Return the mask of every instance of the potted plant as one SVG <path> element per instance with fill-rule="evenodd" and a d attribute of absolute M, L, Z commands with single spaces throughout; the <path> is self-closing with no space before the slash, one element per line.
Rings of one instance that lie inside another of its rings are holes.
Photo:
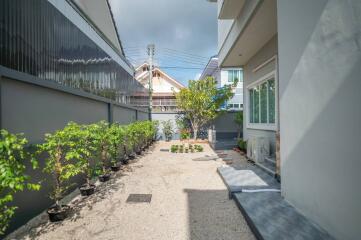
<path fill-rule="evenodd" d="M 121 152 L 121 148 L 124 144 L 125 131 L 123 127 L 122 127 L 118 124 L 112 124 L 108 130 L 109 134 L 108 133 L 109 139 L 109 153 L 111 165 L 111 170 L 114 171 L 119 171 L 121 166 L 120 162 L 117 161 L 120 159 Z"/>
<path fill-rule="evenodd" d="M 163 133 L 165 137 L 166 142 L 167 141 L 170 141 L 172 138 L 173 133 L 173 129 L 172 122 L 169 120 L 162 122 L 163 126 Z"/>
<path fill-rule="evenodd" d="M 37 168 L 37 161 L 25 149 L 28 142 L 23 136 L 22 134 L 11 134 L 5 130 L 1 130 L 0 133 L 0 235 L 4 234 L 8 226 L 11 219 L 15 213 L 17 207 L 8 205 L 13 201 L 13 195 L 17 192 L 22 191 L 26 189 L 31 190 L 40 190 L 40 184 L 29 183 L 30 177 L 25 174 L 26 168 L 24 163 L 28 160 L 31 162 L 33 169 Z"/>
<path fill-rule="evenodd" d="M 129 126 L 126 126 L 125 141 L 123 146 L 125 157 L 125 164 L 129 163 L 128 162 L 128 160 L 131 160 L 135 158 L 135 154 L 134 151 L 136 143 L 133 127 L 132 129 L 131 125 L 127 125 Z"/>
<path fill-rule="evenodd" d="M 241 153 L 247 153 L 247 141 L 242 140 L 244 139 L 239 139 L 238 144 L 239 149 L 243 152 Z"/>
<path fill-rule="evenodd" d="M 159 125 L 159 121 L 157 120 L 153 120 L 155 121 L 151 121 L 153 134 L 151 141 L 152 142 L 156 141 L 158 139 Z"/>
<path fill-rule="evenodd" d="M 97 142 L 95 140 L 95 133 L 94 129 L 97 126 L 94 124 L 80 126 L 75 124 L 73 126 L 74 130 L 73 131 L 77 136 L 78 141 L 76 145 L 69 151 L 73 153 L 73 158 L 77 160 L 77 164 L 80 170 L 85 176 L 85 184 L 79 187 L 80 192 L 82 196 L 87 196 L 92 195 L 95 191 L 95 185 L 91 183 L 91 179 L 94 175 L 95 171 L 95 164 L 91 162 L 94 160 L 96 156 Z"/>
<path fill-rule="evenodd" d="M 184 152 L 184 145 L 179 145 L 179 152 L 182 153 Z"/>
<path fill-rule="evenodd" d="M 194 147 L 197 152 L 202 152 L 203 151 L 203 147 L 200 145 L 195 145 Z"/>
<path fill-rule="evenodd" d="M 96 171 L 98 175 L 98 177 L 101 182 L 105 182 L 109 180 L 110 178 L 110 173 L 107 168 L 107 162 L 109 155 L 109 149 L 110 145 L 109 136 L 109 125 L 108 123 L 104 121 L 100 121 L 99 123 L 95 124 L 94 128 L 91 130 L 94 131 L 94 141 L 96 148 L 96 152 L 97 154 L 100 158 L 100 163 L 98 162 Z"/>
<path fill-rule="evenodd" d="M 172 145 L 171 148 L 171 152 L 173 153 L 177 153 L 178 149 L 178 145 Z"/>
<path fill-rule="evenodd" d="M 73 161 L 74 154 L 70 150 L 78 143 L 72 131 L 74 127 L 70 122 L 63 130 L 59 130 L 52 134 L 46 134 L 44 143 L 38 145 L 38 154 L 45 152 L 47 155 L 45 162 L 45 167 L 43 171 L 52 175 L 53 177 L 53 189 L 50 194 L 50 198 L 55 201 L 55 205 L 47 209 L 50 221 L 62 221 L 70 214 L 70 206 L 60 204 L 60 201 L 71 186 L 69 180 L 81 172 L 80 168 Z"/>

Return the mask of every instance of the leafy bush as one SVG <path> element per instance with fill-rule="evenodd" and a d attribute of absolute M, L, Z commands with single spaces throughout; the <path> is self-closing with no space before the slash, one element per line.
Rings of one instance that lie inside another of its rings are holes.
<path fill-rule="evenodd" d="M 92 140 L 95 148 L 95 155 L 99 157 L 101 161 L 97 163 L 98 174 L 104 174 L 108 173 L 107 167 L 107 163 L 109 156 L 109 151 L 111 143 L 110 137 L 109 134 L 109 124 L 105 121 L 101 121 L 96 124 L 91 124 L 90 128 L 92 132 L 93 136 Z"/>
<path fill-rule="evenodd" d="M 30 160 L 33 168 L 37 168 L 37 162 L 25 149 L 26 144 L 29 142 L 20 134 L 15 135 L 10 133 L 5 130 L 1 130 L 0 133 L 0 235 L 3 235 L 9 224 L 10 219 L 14 216 L 17 206 L 9 206 L 8 204 L 13 201 L 13 195 L 17 192 L 25 190 L 23 189 L 34 190 L 40 190 L 40 184 L 34 184 L 29 182 L 29 176 L 25 174 L 26 168 L 24 164 L 26 160 Z"/>
<path fill-rule="evenodd" d="M 171 121 L 169 120 L 165 121 L 162 122 L 163 128 L 163 133 L 165 136 L 166 140 L 171 140 L 173 133 L 173 126 Z"/>
<path fill-rule="evenodd" d="M 38 153 L 47 153 L 47 157 L 45 161 L 45 167 L 42 171 L 53 175 L 53 189 L 49 197 L 54 200 L 56 209 L 62 209 L 59 202 L 67 191 L 72 186 L 69 182 L 70 178 L 77 175 L 82 172 L 78 162 L 73 160 L 83 159 L 81 158 L 83 157 L 79 151 L 78 153 L 79 135 L 77 135 L 80 126 L 74 123 L 69 123 L 63 130 L 59 130 L 52 134 L 46 134 L 44 143 L 38 145 Z"/>
<path fill-rule="evenodd" d="M 171 147 L 171 151 L 172 153 L 176 153 L 178 150 L 178 145 L 172 145 Z"/>
<path fill-rule="evenodd" d="M 247 151 L 247 141 L 245 141 L 242 139 L 241 138 L 238 142 L 238 145 L 240 149 L 241 150 L 245 152 Z"/>
<path fill-rule="evenodd" d="M 200 145 L 194 145 L 195 150 L 198 152 L 202 152 L 203 151 L 203 147 Z"/>
<path fill-rule="evenodd" d="M 190 139 L 191 135 L 191 131 L 188 129 L 181 129 L 180 132 L 180 136 L 181 140 L 188 139 Z"/>
<path fill-rule="evenodd" d="M 108 130 L 109 142 L 109 151 L 110 161 L 113 165 L 114 167 L 117 163 L 117 162 L 121 156 L 120 155 L 122 151 L 122 146 L 124 146 L 124 144 L 126 132 L 125 128 L 118 124 L 112 124 Z"/>

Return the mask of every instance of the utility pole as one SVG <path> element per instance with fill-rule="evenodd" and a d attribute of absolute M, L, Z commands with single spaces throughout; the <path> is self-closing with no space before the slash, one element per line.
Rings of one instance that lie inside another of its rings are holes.
<path fill-rule="evenodd" d="M 151 113 L 152 115 L 152 98 L 153 86 L 152 82 L 153 74 L 153 60 L 155 49 L 155 45 L 153 44 L 149 44 L 147 47 L 147 51 L 149 58 L 149 83 L 148 81 L 149 89 L 149 117 L 150 121 L 152 118 Z"/>

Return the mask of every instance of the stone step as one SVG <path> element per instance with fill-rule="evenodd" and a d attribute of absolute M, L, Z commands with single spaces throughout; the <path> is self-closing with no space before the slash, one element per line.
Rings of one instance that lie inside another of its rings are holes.
<path fill-rule="evenodd" d="M 263 162 L 255 162 L 256 165 L 268 173 L 272 176 L 275 176 L 276 172 L 275 164 L 274 166 L 272 163 L 269 163 L 266 161 Z"/>
<path fill-rule="evenodd" d="M 276 165 L 276 162 L 275 157 L 265 157 L 265 160 L 268 161 L 268 162 L 273 164 Z"/>

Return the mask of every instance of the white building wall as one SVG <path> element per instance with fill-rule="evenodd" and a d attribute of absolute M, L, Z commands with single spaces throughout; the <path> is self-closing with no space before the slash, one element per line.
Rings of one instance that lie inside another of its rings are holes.
<path fill-rule="evenodd" d="M 244 139 L 249 140 L 256 137 L 262 137 L 268 139 L 270 143 L 270 150 L 271 155 L 274 155 L 276 150 L 276 129 L 266 129 L 267 126 L 258 126 L 254 123 L 252 127 L 249 123 L 249 101 L 247 91 L 249 90 L 246 88 L 265 76 L 276 70 L 276 65 L 275 61 L 273 61 L 256 71 L 253 70 L 258 67 L 273 57 L 277 55 L 277 38 L 275 35 L 268 43 L 253 56 L 243 68 L 244 72 L 244 86 L 243 93 L 244 109 L 243 113 L 244 117 L 243 134 Z M 276 110 L 276 116 L 279 114 Z"/>
<path fill-rule="evenodd" d="M 361 0 L 318 0 L 304 0 L 300 1 L 278 0 L 279 62 L 280 131 L 281 137 L 281 167 L 282 193 L 286 200 L 315 222 L 323 227 L 337 239 L 360 239 L 361 233 L 361 193 L 360 189 L 361 177 L 361 105 L 361 4 Z"/>
<path fill-rule="evenodd" d="M 243 73 L 242 71 L 241 77 L 235 89 L 235 94 L 232 99 L 231 98 L 228 102 L 228 104 L 242 104 L 243 107 Z M 218 81 L 219 87 L 223 87 L 225 85 L 230 84 L 232 83 L 228 82 L 228 70 L 243 70 L 240 68 L 223 68 L 220 72 L 220 81 Z M 239 106 L 241 107 L 233 110 L 238 110 L 242 109 L 241 105 Z"/>

